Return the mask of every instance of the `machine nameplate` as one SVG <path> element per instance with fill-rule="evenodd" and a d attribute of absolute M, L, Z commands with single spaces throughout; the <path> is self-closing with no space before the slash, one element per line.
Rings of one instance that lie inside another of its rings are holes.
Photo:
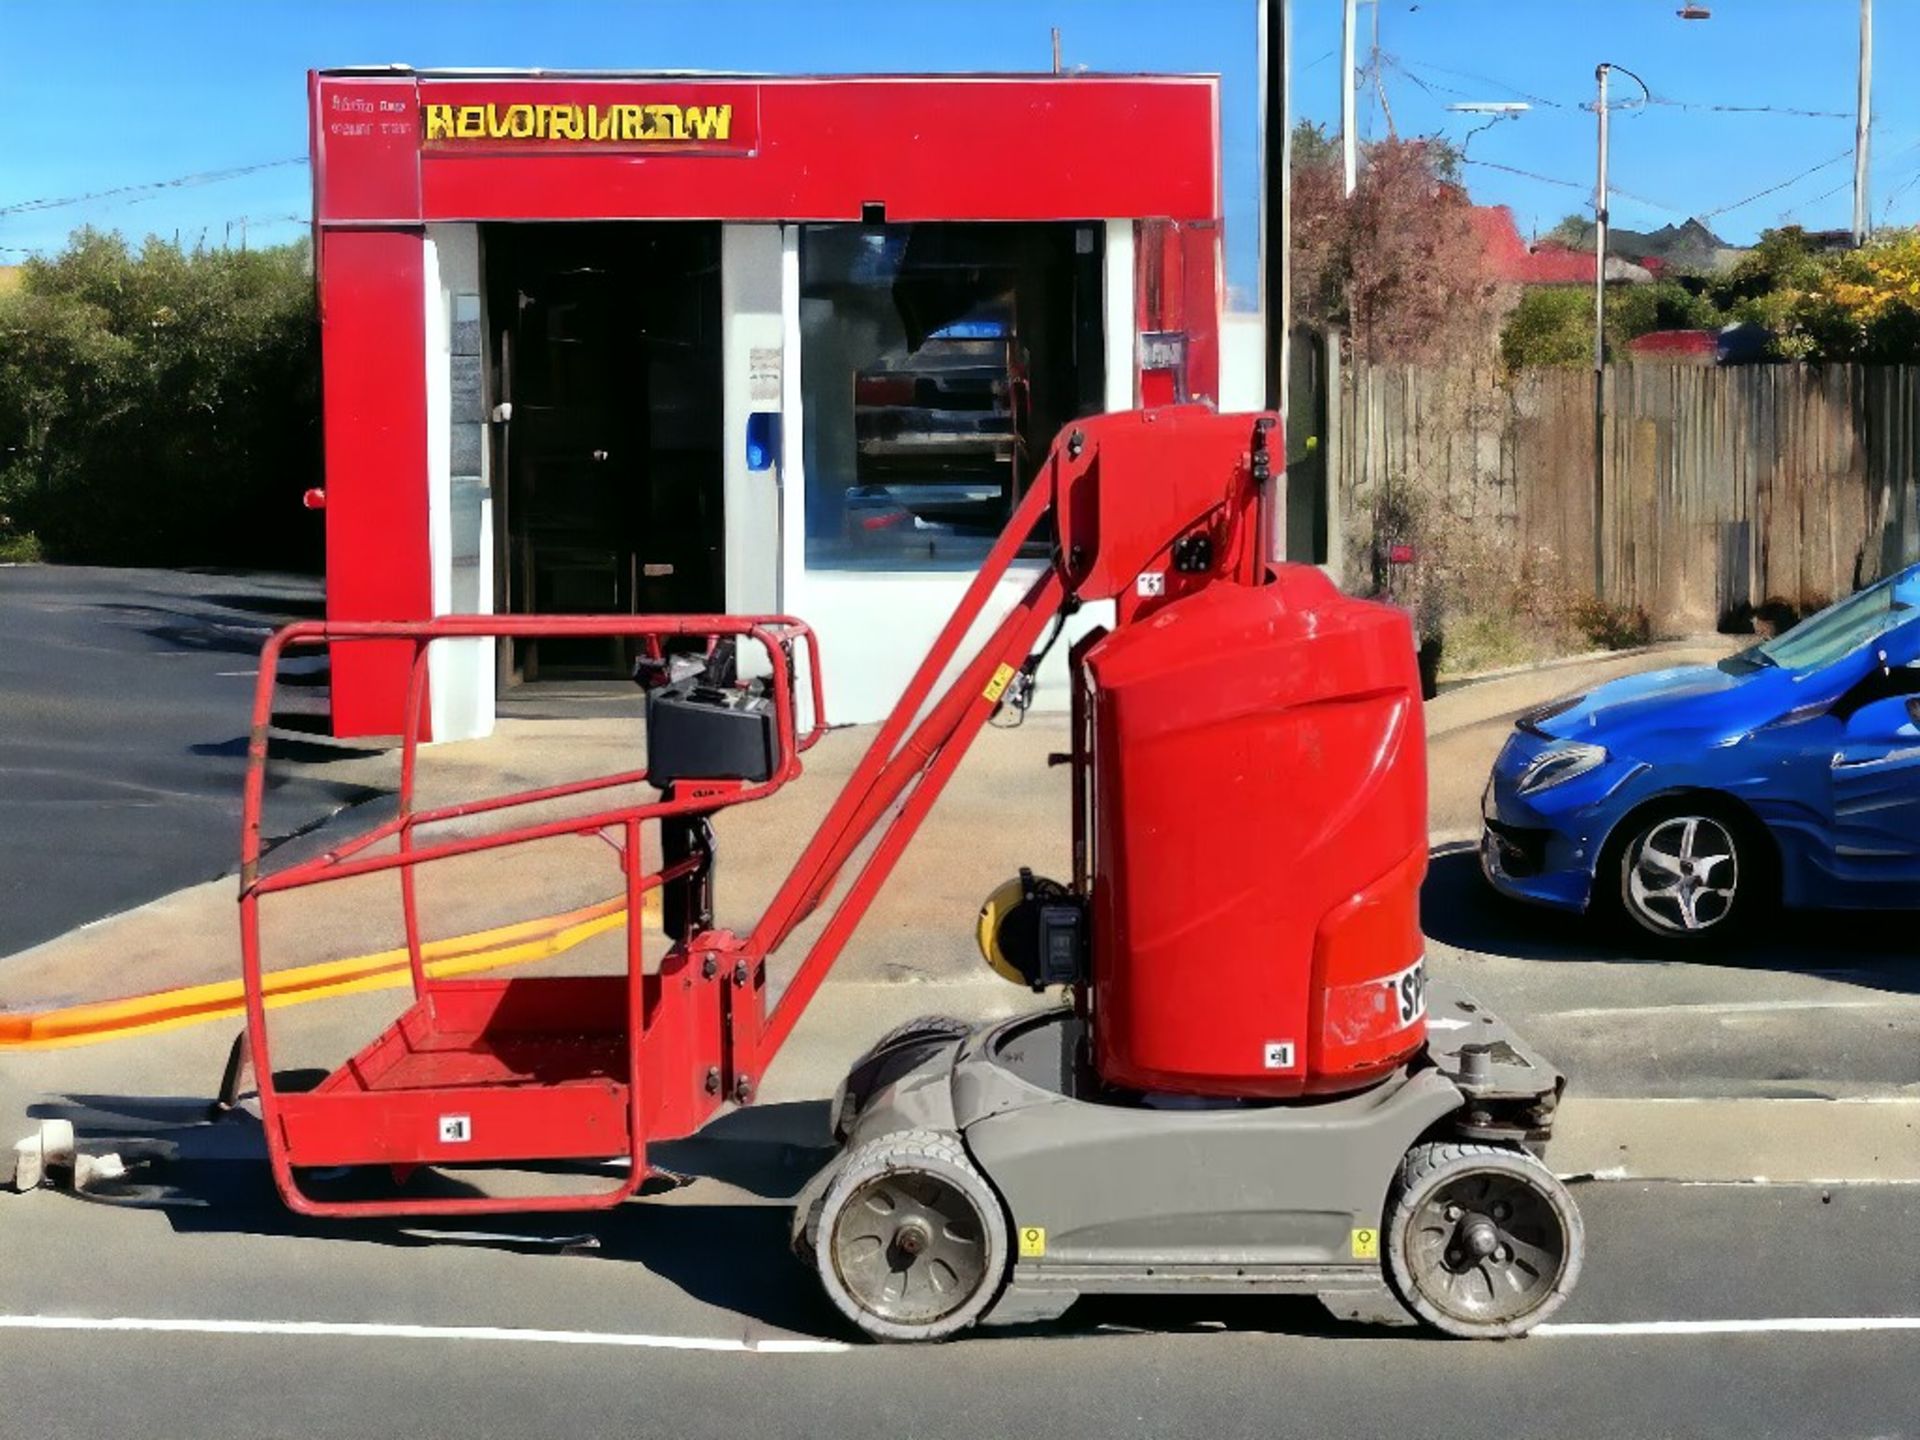
<path fill-rule="evenodd" d="M 1406 969 L 1383 979 L 1381 983 L 1388 989 L 1391 1004 L 1395 1006 L 1399 1025 L 1404 1027 L 1412 1024 L 1426 1014 L 1426 980 L 1423 956 Z"/>

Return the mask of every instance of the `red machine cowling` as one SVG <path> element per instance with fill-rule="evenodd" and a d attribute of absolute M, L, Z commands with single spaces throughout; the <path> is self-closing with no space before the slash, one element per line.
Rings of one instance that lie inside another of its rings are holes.
<path fill-rule="evenodd" d="M 1096 1068 L 1108 1083 L 1144 1091 L 1272 1098 L 1356 1090 L 1388 1074 L 1426 1042 L 1418 894 L 1426 859 L 1424 758 L 1419 680 L 1409 622 L 1399 610 L 1342 596 L 1316 568 L 1282 565 L 1268 585 L 1212 584 L 1098 640 L 1082 660 L 1091 735 L 1093 1009 Z"/>

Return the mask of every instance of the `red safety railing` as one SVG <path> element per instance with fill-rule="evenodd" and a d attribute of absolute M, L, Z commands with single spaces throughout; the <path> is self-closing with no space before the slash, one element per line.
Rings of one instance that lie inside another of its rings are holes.
<path fill-rule="evenodd" d="M 376 1162 L 381 1147 L 367 1137 L 371 1108 L 353 1102 L 378 1099 L 388 1111 L 407 1108 L 396 1092 L 354 1095 L 342 1076 L 362 1076 L 421 1038 L 434 997 L 480 1006 L 506 999 L 513 982 L 433 981 L 428 974 L 416 886 L 420 866 L 557 837 L 615 832 L 626 906 L 626 968 L 619 1047 L 625 1049 L 624 1152 L 636 1160 L 618 1186 L 580 1194 L 526 1198 L 437 1201 L 425 1209 L 478 1211 L 552 1210 L 616 1203 L 642 1184 L 647 1170 L 635 1152 L 660 1101 L 646 1086 L 644 1037 L 663 990 L 644 973 L 642 911 L 644 894 L 697 871 L 708 859 L 698 853 L 649 873 L 642 862 L 641 827 L 648 821 L 713 811 L 766 797 L 800 774 L 800 757 L 826 730 L 823 684 L 814 633 L 803 622 L 784 616 L 457 617 L 417 623 L 303 623 L 282 629 L 265 646 L 255 692 L 244 795 L 240 916 L 249 1049 L 277 1182 L 293 1208 L 315 1214 L 412 1213 L 424 1208 L 419 1201 L 329 1202 L 311 1199 L 296 1182 L 295 1165 Z M 674 636 L 734 637 L 758 642 L 768 657 L 778 751 L 766 781 L 705 781 L 680 784 L 672 797 L 596 809 L 592 812 L 421 844 L 418 831 L 454 821 L 646 783 L 647 770 L 638 769 L 427 808 L 415 802 L 429 648 L 438 640 L 584 637 L 652 639 Z M 280 658 L 298 647 L 373 642 L 411 644 L 396 816 L 321 855 L 263 872 L 262 823 L 273 700 Z M 283 1094 L 274 1082 L 263 982 L 260 904 L 268 896 L 387 871 L 397 872 L 414 1009 L 346 1068 L 309 1095 Z M 552 1131 L 554 1111 L 515 1121 L 505 1132 L 512 1158 L 539 1158 L 541 1130 Z M 804 646 L 809 674 L 809 726 L 798 732 L 792 653 Z M 417 1145 L 388 1162 L 406 1169 L 426 1159 Z M 577 987 L 570 999 L 590 999 L 597 1013 L 606 994 Z M 426 1095 L 445 1097 L 446 1087 L 424 1087 Z M 491 1145 L 471 1153 L 500 1159 Z M 388 840 L 393 850 L 369 853 Z"/>

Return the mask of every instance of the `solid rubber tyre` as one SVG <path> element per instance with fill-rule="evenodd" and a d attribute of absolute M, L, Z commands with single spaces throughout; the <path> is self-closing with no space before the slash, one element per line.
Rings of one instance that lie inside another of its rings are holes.
<path fill-rule="evenodd" d="M 1460 1142 L 1416 1144 L 1403 1159 L 1388 1199 L 1385 1229 L 1387 1277 L 1400 1298 L 1421 1321 L 1444 1334 L 1464 1338 L 1512 1338 L 1522 1335 L 1556 1311 L 1576 1285 L 1584 1259 L 1584 1227 L 1572 1195 L 1542 1162 L 1525 1151 L 1498 1145 Z M 1475 1255 L 1477 1243 L 1489 1248 Z"/>
<path fill-rule="evenodd" d="M 890 1342 L 944 1339 L 969 1327 L 991 1306 L 1005 1284 L 1009 1267 L 1010 1227 L 1001 1199 L 969 1159 L 958 1134 L 914 1129 L 877 1137 L 848 1153 L 821 1202 L 814 1228 L 813 1262 L 825 1292 L 840 1313 L 871 1338 Z"/>

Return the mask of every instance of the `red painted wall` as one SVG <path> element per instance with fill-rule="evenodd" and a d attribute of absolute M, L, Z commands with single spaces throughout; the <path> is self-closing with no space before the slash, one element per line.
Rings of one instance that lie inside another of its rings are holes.
<path fill-rule="evenodd" d="M 424 236 L 417 230 L 322 230 L 320 244 L 324 433 L 326 467 L 327 615 L 338 620 L 407 620 L 432 617 L 426 470 Z M 366 641 L 335 644 L 330 664 L 334 730 L 339 735 L 397 734 L 401 732 L 410 646 Z"/>
<path fill-rule="evenodd" d="M 1141 326 L 1187 332 L 1187 396 L 1218 395 L 1219 189 L 1218 85 L 1214 77 L 1119 76 L 833 77 L 693 79 L 670 77 L 463 77 L 315 72 L 309 78 L 318 272 L 323 320 L 329 616 L 345 619 L 426 619 L 432 610 L 425 451 L 424 223 L 434 221 L 613 219 L 860 220 L 867 204 L 883 204 L 887 220 L 1140 220 L 1142 277 L 1154 266 L 1160 278 L 1151 326 L 1143 299 Z M 333 725 L 339 735 L 396 734 L 402 723 L 407 655 L 403 646 L 338 645 L 333 661 Z M 715 135 L 708 111 L 727 106 L 727 135 Z"/>
<path fill-rule="evenodd" d="M 319 223 L 483 219 L 687 218 L 749 220 L 858 220 L 864 203 L 883 202 L 890 220 L 1097 219 L 1144 217 L 1209 220 L 1219 215 L 1217 81 L 1211 77 L 815 77 L 748 80 L 374 77 L 320 72 L 311 83 L 317 215 Z M 479 135 L 427 141 L 424 106 L 494 107 L 488 119 L 500 129 L 514 105 L 597 107 L 653 104 L 731 107 L 728 141 L 561 140 Z"/>

